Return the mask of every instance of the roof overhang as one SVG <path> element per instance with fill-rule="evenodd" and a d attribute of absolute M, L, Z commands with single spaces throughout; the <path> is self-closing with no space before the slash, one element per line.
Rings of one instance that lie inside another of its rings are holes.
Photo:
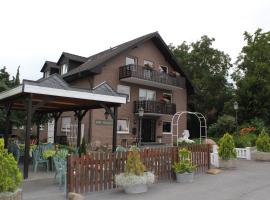
<path fill-rule="evenodd" d="M 13 110 L 24 110 L 25 108 L 23 101 L 27 96 L 31 95 L 34 106 L 38 107 L 36 111 L 44 112 L 67 111 L 82 109 L 90 109 L 103 108 L 105 104 L 110 107 L 113 106 L 119 106 L 126 103 L 126 97 L 122 96 L 118 96 L 111 94 L 100 94 L 95 91 L 89 91 L 76 88 L 67 87 L 62 89 L 60 88 L 47 87 L 41 84 L 39 85 L 35 85 L 37 82 L 24 81 L 22 85 L 18 86 L 15 88 L 0 93 L 0 107 L 4 107 L 6 103 L 13 103 Z"/>

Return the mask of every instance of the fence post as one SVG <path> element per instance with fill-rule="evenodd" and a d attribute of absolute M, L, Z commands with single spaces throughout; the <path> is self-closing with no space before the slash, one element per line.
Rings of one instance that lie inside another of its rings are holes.
<path fill-rule="evenodd" d="M 207 165 L 208 163 L 208 169 L 210 169 L 211 163 L 210 152 L 211 154 L 210 150 L 211 146 L 209 143 L 207 146 L 207 152 L 208 156 L 207 154 L 208 160 Z"/>
<path fill-rule="evenodd" d="M 251 160 L 251 147 L 246 147 L 246 158 L 247 160 Z"/>

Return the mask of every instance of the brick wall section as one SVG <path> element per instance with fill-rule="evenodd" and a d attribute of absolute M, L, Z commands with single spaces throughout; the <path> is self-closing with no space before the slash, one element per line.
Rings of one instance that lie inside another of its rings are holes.
<path fill-rule="evenodd" d="M 161 53 L 151 40 L 131 50 L 124 52 L 108 62 L 103 66 L 101 74 L 95 75 L 93 78 L 89 77 L 77 80 L 71 83 L 72 86 L 88 89 L 92 86 L 94 87 L 105 81 L 114 89 L 117 90 L 117 86 L 118 84 L 130 86 L 131 92 L 130 90 L 131 95 L 130 102 L 121 106 L 118 110 L 118 119 L 129 119 L 129 134 L 118 134 L 118 144 L 120 144 L 121 139 L 128 139 L 130 144 L 134 139 L 132 132 L 132 128 L 136 128 L 138 130 L 139 123 L 137 118 L 134 114 L 134 101 L 139 99 L 139 88 L 150 89 L 156 91 L 156 100 L 159 101 L 164 93 L 173 93 L 173 101 L 176 105 L 176 110 L 179 111 L 186 110 L 187 100 L 186 93 L 186 89 L 178 89 L 173 91 L 163 90 L 157 88 L 123 82 L 119 80 L 119 67 L 125 65 L 125 60 L 126 56 L 138 57 L 138 65 L 143 65 L 144 60 L 148 60 L 154 62 L 154 69 L 159 70 L 159 65 L 164 65 L 168 67 L 171 72 L 172 68 Z M 99 141 L 102 143 L 111 145 L 112 141 L 112 125 L 97 125 L 95 120 L 104 120 L 104 109 L 96 109 L 87 113 L 82 122 L 85 126 L 85 135 L 86 139 L 91 138 L 91 142 Z M 171 142 L 171 135 L 162 133 L 162 121 L 171 121 L 172 116 L 168 115 L 163 115 L 157 119 L 156 128 L 156 136 L 162 136 L 162 142 L 169 143 Z M 180 133 L 186 128 L 186 116 L 182 116 L 180 124 Z M 72 116 L 72 123 L 76 123 L 74 117 L 74 113 L 63 113 L 62 116 Z M 61 117 L 58 123 L 58 134 L 60 134 L 61 122 Z M 92 116 L 90 119 L 90 112 L 92 112 Z M 108 120 L 112 120 L 109 116 Z"/>

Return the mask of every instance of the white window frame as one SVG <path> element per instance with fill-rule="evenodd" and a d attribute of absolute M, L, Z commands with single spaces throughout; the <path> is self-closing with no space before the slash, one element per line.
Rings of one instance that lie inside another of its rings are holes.
<path fill-rule="evenodd" d="M 117 134 L 129 134 L 130 126 L 130 120 L 126 118 L 120 118 L 118 119 L 117 120 Z M 118 122 L 119 120 L 123 120 L 127 121 L 127 131 L 118 131 Z"/>
<path fill-rule="evenodd" d="M 130 102 L 130 86 L 129 86 L 118 84 L 117 87 L 117 92 L 123 94 L 128 95 L 127 100 L 127 102 Z M 121 92 L 121 89 L 118 88 L 122 88 L 120 87 L 127 89 L 128 90 L 128 94 L 126 93 Z"/>
<path fill-rule="evenodd" d="M 43 131 L 44 129 L 45 131 L 45 127 L 42 123 L 39 127 L 39 130 Z"/>
<path fill-rule="evenodd" d="M 63 64 L 62 66 L 61 64 L 61 69 L 60 72 L 61 70 L 61 75 L 66 74 L 68 71 L 68 65 L 67 64 Z"/>
<path fill-rule="evenodd" d="M 171 102 L 169 103 L 173 103 L 173 97 L 172 93 L 163 93 L 163 98 L 165 94 L 166 95 L 171 96 Z"/>
<path fill-rule="evenodd" d="M 162 133 L 166 135 L 167 134 L 168 135 L 172 134 L 172 127 L 170 128 L 171 130 L 171 132 L 163 132 L 163 123 L 165 122 L 166 123 L 170 123 L 171 126 L 171 121 L 162 121 Z"/>
<path fill-rule="evenodd" d="M 61 117 L 61 131 L 64 132 L 70 132 L 71 128 L 71 117 L 69 116 L 65 116 Z M 64 126 L 63 121 L 64 118 L 69 118 L 70 120 L 69 128 L 68 126 Z"/>
<path fill-rule="evenodd" d="M 169 71 L 168 70 L 170 69 L 168 67 L 164 65 L 160 65 L 159 68 L 160 66 L 160 72 L 164 73 L 164 70 L 163 70 L 162 66 L 163 67 L 167 69 L 166 71 L 168 72 L 166 72 L 165 72 L 167 75 Z"/>
<path fill-rule="evenodd" d="M 50 75 L 50 71 L 48 70 L 44 72 L 44 78 L 48 78 Z"/>
<path fill-rule="evenodd" d="M 138 59 L 137 61 L 137 57 L 130 56 L 126 56 L 125 61 L 125 65 L 137 65 Z M 134 60 L 134 63 L 132 64 L 127 64 L 127 58 Z"/>
<path fill-rule="evenodd" d="M 139 88 L 139 99 L 140 101 L 146 100 L 152 101 L 156 101 L 156 91 L 155 90 L 151 90 L 142 88 Z M 152 100 L 148 99 L 147 94 L 148 91 L 154 92 L 155 96 L 154 94 L 154 99 L 150 99 Z M 142 100 L 140 98 L 140 91 L 141 91 L 144 90 L 146 91 L 146 99 L 142 99 Z"/>

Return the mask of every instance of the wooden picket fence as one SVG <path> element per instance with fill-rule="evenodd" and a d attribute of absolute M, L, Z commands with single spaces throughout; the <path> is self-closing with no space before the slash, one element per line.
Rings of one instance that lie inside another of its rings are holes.
<path fill-rule="evenodd" d="M 127 159 L 127 153 L 123 152 L 111 153 L 106 153 L 97 152 L 79 157 L 74 155 L 68 156 L 67 169 L 67 192 L 71 192 L 82 193 L 106 190 L 116 188 L 114 177 L 117 174 L 124 172 L 125 163 Z M 147 171 L 153 172 L 158 180 L 170 180 L 174 179 L 174 174 L 172 170 L 172 164 L 176 161 L 178 161 L 178 148 L 182 147 L 160 147 L 158 148 L 145 148 L 140 151 L 141 159 L 145 166 Z M 210 168 L 210 145 L 190 145 L 186 147 L 192 152 L 192 163 L 197 166 L 196 173 L 204 173 Z"/>

